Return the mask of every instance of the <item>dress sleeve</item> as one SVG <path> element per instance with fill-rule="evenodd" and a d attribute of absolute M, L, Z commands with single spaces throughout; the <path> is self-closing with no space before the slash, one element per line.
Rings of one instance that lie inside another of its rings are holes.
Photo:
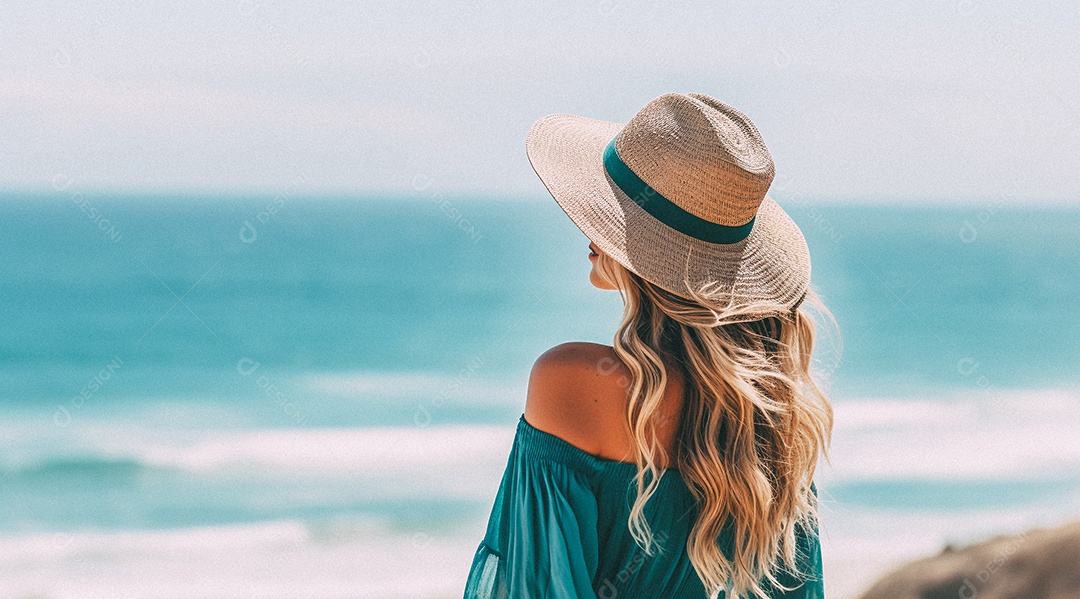
<path fill-rule="evenodd" d="M 528 598 L 533 599 L 596 598 L 593 582 L 598 566 L 597 503 L 586 472 L 555 459 L 541 451 L 532 451 L 518 431 L 489 520 L 486 536 L 476 551 L 466 586 L 464 599 Z"/>

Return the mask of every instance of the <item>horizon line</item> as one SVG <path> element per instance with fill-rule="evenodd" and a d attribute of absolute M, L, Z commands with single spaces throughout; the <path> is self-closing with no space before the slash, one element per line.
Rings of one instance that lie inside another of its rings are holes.
<path fill-rule="evenodd" d="M 18 195 L 27 200 L 39 198 L 81 195 L 101 199 L 170 199 L 204 200 L 215 199 L 285 199 L 291 201 L 355 201 L 388 200 L 409 202 L 432 201 L 437 198 L 448 200 L 511 202 L 523 203 L 553 201 L 549 193 L 531 194 L 478 190 L 437 190 L 431 193 L 419 190 L 405 191 L 398 189 L 306 189 L 301 192 L 279 187 L 273 188 L 149 187 L 140 188 L 122 187 L 84 187 L 60 189 L 42 186 L 34 187 L 7 186 L 0 184 L 0 197 L 6 200 L 15 199 L 8 196 Z M 784 192 L 767 194 L 781 204 L 795 204 L 879 206 L 889 202 L 899 205 L 921 206 L 928 204 L 941 204 L 953 206 L 998 203 L 1002 205 L 1015 205 L 1047 207 L 1080 207 L 1080 194 L 1075 197 L 1028 196 L 1020 198 L 1002 193 L 997 196 L 977 195 L 941 196 L 881 194 L 835 195 L 784 194 Z"/>

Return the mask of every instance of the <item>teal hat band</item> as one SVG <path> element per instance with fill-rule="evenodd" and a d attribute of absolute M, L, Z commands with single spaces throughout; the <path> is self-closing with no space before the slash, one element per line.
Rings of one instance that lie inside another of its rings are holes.
<path fill-rule="evenodd" d="M 612 181 L 639 206 L 662 223 L 684 234 L 706 242 L 721 244 L 732 244 L 743 240 L 749 235 L 753 227 L 754 219 L 741 226 L 728 226 L 708 221 L 688 212 L 666 198 L 638 177 L 619 157 L 615 148 L 616 135 L 607 145 L 603 154 L 603 164 Z"/>

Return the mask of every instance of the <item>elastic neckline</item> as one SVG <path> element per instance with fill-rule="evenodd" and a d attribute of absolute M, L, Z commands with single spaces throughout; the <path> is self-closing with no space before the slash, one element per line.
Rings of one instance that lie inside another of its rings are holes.
<path fill-rule="evenodd" d="M 637 467 L 635 463 L 600 457 L 592 454 L 551 433 L 536 428 L 528 422 L 522 413 L 519 419 L 518 431 L 522 441 L 530 450 L 555 460 L 581 464 L 587 467 L 591 466 L 632 469 L 636 472 Z M 681 477 L 680 471 L 675 468 L 658 468 L 661 475 L 668 474 Z"/>

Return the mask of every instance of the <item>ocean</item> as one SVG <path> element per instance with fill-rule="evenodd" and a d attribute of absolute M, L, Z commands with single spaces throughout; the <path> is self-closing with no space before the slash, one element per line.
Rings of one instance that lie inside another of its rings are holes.
<path fill-rule="evenodd" d="M 105 194 L 71 189 L 51 194 L 0 193 L 0 597 L 22 599 L 103 598 L 459 598 L 500 480 L 534 358 L 553 345 L 575 339 L 609 344 L 622 310 L 619 294 L 590 287 L 587 241 L 549 197 L 529 201 L 447 196 L 383 198 Z M 1028 206 L 1006 200 L 944 205 L 784 201 L 812 249 L 814 287 L 835 315 L 842 334 L 821 336 L 816 360 L 837 412 L 831 457 L 818 474 L 827 591 L 836 599 L 850 598 L 888 567 L 952 544 L 1066 521 L 1080 515 L 1080 368 L 1080 209 Z"/>

